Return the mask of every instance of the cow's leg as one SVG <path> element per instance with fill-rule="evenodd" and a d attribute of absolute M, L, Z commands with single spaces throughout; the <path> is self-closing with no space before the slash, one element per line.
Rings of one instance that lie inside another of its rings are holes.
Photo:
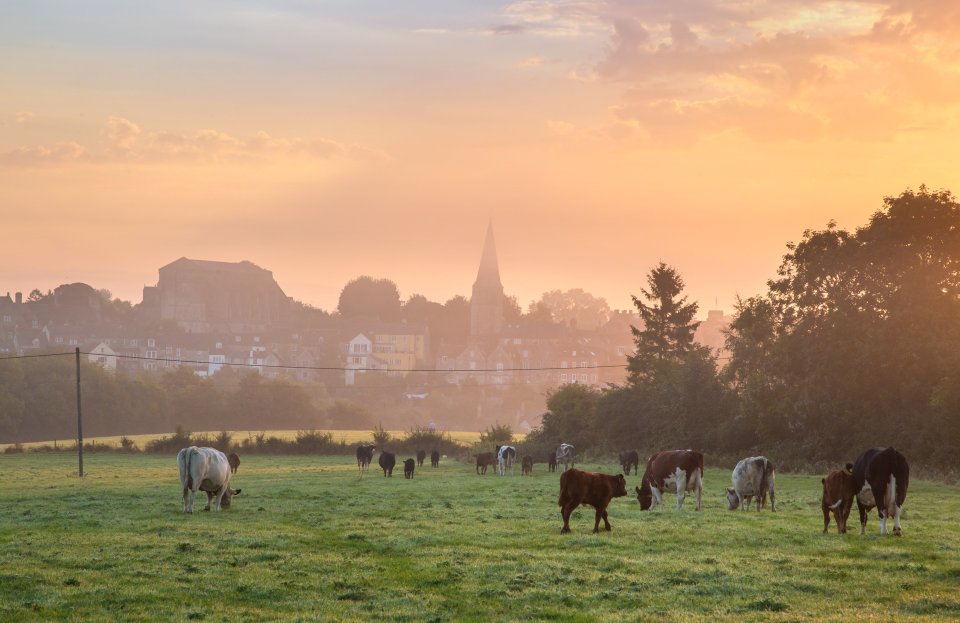
<path fill-rule="evenodd" d="M 204 510 L 206 511 L 210 511 L 211 509 L 211 503 L 214 496 L 215 495 L 208 491 L 204 493 L 206 493 L 208 499 Z"/>
<path fill-rule="evenodd" d="M 611 526 L 608 520 L 608 514 L 606 509 L 604 509 L 602 513 L 602 517 L 604 521 L 606 531 L 611 531 Z"/>
<path fill-rule="evenodd" d="M 745 511 L 750 502 L 750 496 L 744 495 L 740 491 L 736 491 L 736 495 L 738 496 L 739 506 L 741 512 Z"/>
<path fill-rule="evenodd" d="M 860 522 L 860 534 L 863 535 L 865 534 L 865 529 L 867 522 L 868 514 L 868 510 L 864 507 L 859 498 L 859 494 L 855 497 L 857 497 L 857 505 L 859 514 Z"/>
<path fill-rule="evenodd" d="M 887 535 L 886 524 L 887 517 L 886 506 L 886 482 L 879 487 L 874 487 L 871 483 L 871 489 L 877 509 L 880 522 L 880 531 L 881 535 Z"/>
<path fill-rule="evenodd" d="M 824 521 L 824 525 L 822 533 L 827 534 L 830 520 L 830 508 L 826 502 L 827 501 L 822 501 L 821 505 L 823 516 Z M 837 519 L 838 527 L 839 529 L 839 519 Z"/>
<path fill-rule="evenodd" d="M 226 492 L 227 486 L 224 486 L 216 493 L 215 498 L 214 511 L 218 513 L 221 509 L 221 502 L 222 498 Z"/>
<path fill-rule="evenodd" d="M 657 487 L 651 485 L 650 490 L 651 488 L 651 494 L 653 498 L 653 506 L 659 505 L 662 512 L 663 506 L 661 497 L 661 493 Z"/>
<path fill-rule="evenodd" d="M 189 488 L 184 486 L 183 491 L 183 512 L 188 514 L 188 508 Z"/>
<path fill-rule="evenodd" d="M 771 487 L 769 491 L 769 495 L 771 504 L 771 512 L 776 512 L 775 496 L 775 492 L 773 488 Z"/>
<path fill-rule="evenodd" d="M 603 516 L 603 511 L 597 506 L 595 514 L 595 525 L 592 533 L 599 533 L 599 523 Z"/>
<path fill-rule="evenodd" d="M 900 523 L 901 506 L 895 506 L 894 515 L 894 523 L 893 534 L 896 536 L 902 536 L 902 531 Z"/>
<path fill-rule="evenodd" d="M 570 532 L 569 522 L 569 518 L 573 510 L 574 506 L 568 503 L 562 507 L 561 511 L 563 519 L 564 524 L 561 530 L 561 534 L 568 533 Z"/>
<path fill-rule="evenodd" d="M 189 513 L 193 513 L 196 494 L 197 493 L 196 489 L 191 488 L 189 498 L 189 506 L 187 512 Z"/>

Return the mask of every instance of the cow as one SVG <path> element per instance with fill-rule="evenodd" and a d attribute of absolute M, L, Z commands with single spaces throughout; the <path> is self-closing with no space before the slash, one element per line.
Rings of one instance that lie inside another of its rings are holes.
<path fill-rule="evenodd" d="M 634 470 L 634 474 L 637 475 L 639 462 L 639 454 L 636 450 L 634 450 L 619 453 L 619 460 L 624 474 L 629 475 L 631 467 L 632 466 Z"/>
<path fill-rule="evenodd" d="M 360 444 L 356 450 L 356 455 L 358 467 L 358 470 L 362 472 L 368 469 L 374 453 L 376 449 L 376 446 L 371 444 Z"/>
<path fill-rule="evenodd" d="M 564 465 L 564 472 L 569 468 L 573 468 L 574 464 L 574 446 L 566 443 L 561 443 L 556 452 L 555 460 L 558 464 L 562 462 Z"/>
<path fill-rule="evenodd" d="M 436 468 L 439 466 L 440 454 L 438 451 L 435 450 L 431 452 L 431 467 Z"/>
<path fill-rule="evenodd" d="M 827 534 L 830 520 L 830 512 L 833 512 L 839 534 L 846 534 L 847 522 L 853 504 L 853 500 L 856 493 L 854 486 L 853 473 L 853 463 L 847 463 L 844 469 L 837 469 L 832 471 L 822 480 L 823 490 L 821 505 L 824 518 L 823 534 Z"/>
<path fill-rule="evenodd" d="M 527 455 L 522 458 L 522 475 L 532 475 L 532 469 L 534 462 L 532 456 Z"/>
<path fill-rule="evenodd" d="M 496 449 L 497 461 L 500 476 L 504 476 L 508 467 L 512 474 L 512 468 L 515 461 L 516 453 L 516 448 L 512 446 L 500 446 L 498 445 Z"/>
<path fill-rule="evenodd" d="M 411 458 L 404 461 L 404 475 L 405 479 L 412 479 L 414 474 L 415 464 L 415 459 Z"/>
<path fill-rule="evenodd" d="M 395 454 L 387 452 L 381 452 L 378 462 L 384 473 L 384 477 L 392 477 L 392 472 L 396 464 L 396 459 Z"/>
<path fill-rule="evenodd" d="M 481 475 L 485 475 L 488 467 L 493 465 L 495 462 L 494 454 L 490 452 L 476 454 L 476 472 Z"/>
<path fill-rule="evenodd" d="M 238 468 L 240 464 L 240 460 L 239 456 L 235 453 L 231 453 L 228 457 L 228 463 L 230 467 L 232 474 L 236 474 Z"/>
<path fill-rule="evenodd" d="M 418 450 L 416 453 L 416 461 L 418 467 L 422 467 L 427 453 L 423 450 Z"/>
<path fill-rule="evenodd" d="M 193 513 L 195 497 L 198 490 L 206 492 L 208 499 L 205 510 L 210 511 L 211 501 L 215 499 L 214 512 L 231 506 L 232 497 L 241 493 L 241 489 L 233 490 L 229 486 L 232 474 L 227 456 L 222 452 L 213 448 L 190 446 L 181 450 L 177 456 L 177 460 L 183 497 L 183 513 Z"/>
<path fill-rule="evenodd" d="M 677 492 L 677 512 L 681 509 L 687 491 L 695 491 L 697 500 L 696 510 L 701 511 L 703 468 L 703 454 L 690 450 L 672 450 L 657 452 L 648 459 L 641 487 L 635 487 L 638 501 L 642 510 L 650 510 L 653 506 L 660 505 L 662 511 L 664 507 L 662 497 L 664 492 Z"/>
<path fill-rule="evenodd" d="M 572 469 L 563 472 L 560 478 L 560 494 L 558 500 L 563 519 L 561 534 L 570 533 L 569 520 L 572 511 L 582 504 L 593 506 L 596 510 L 593 533 L 597 533 L 599 529 L 599 523 L 602 518 L 607 531 L 612 530 L 608 519 L 607 508 L 612 498 L 627 496 L 626 481 L 623 474 L 611 475 Z"/>
<path fill-rule="evenodd" d="M 550 453 L 548 460 L 548 468 L 549 472 L 555 472 L 557 468 L 557 462 L 556 457 L 554 453 Z"/>
<path fill-rule="evenodd" d="M 764 456 L 746 458 L 738 462 L 733 471 L 731 476 L 733 487 L 726 490 L 729 511 L 739 508 L 745 511 L 751 503 L 751 498 L 756 496 L 756 506 L 758 513 L 769 495 L 772 513 L 776 511 L 774 483 L 775 485 L 775 470 L 773 464 Z"/>
<path fill-rule="evenodd" d="M 900 537 L 902 533 L 900 523 L 901 509 L 906 497 L 909 481 L 909 466 L 904 456 L 892 447 L 887 448 L 873 448 L 865 451 L 855 460 L 853 470 L 854 489 L 856 493 L 861 526 L 860 535 L 865 534 L 868 513 L 872 508 L 877 507 L 880 520 L 880 535 L 887 535 L 887 520 L 892 517 L 894 521 L 893 534 Z"/>

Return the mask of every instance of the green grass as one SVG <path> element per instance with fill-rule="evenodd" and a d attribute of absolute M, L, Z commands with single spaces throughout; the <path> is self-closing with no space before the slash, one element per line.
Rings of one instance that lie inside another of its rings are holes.
<path fill-rule="evenodd" d="M 73 455 L 25 454 L 0 456 L 0 621 L 100 620 L 309 621 L 553 621 L 770 621 L 887 619 L 932 620 L 960 618 L 960 488 L 912 481 L 903 521 L 904 537 L 881 537 L 875 512 L 870 518 L 867 535 L 821 535 L 820 476 L 777 475 L 779 513 L 727 512 L 722 494 L 729 472 L 707 470 L 703 512 L 696 513 L 689 497 L 683 511 L 641 513 L 633 497 L 615 499 L 610 507 L 611 533 L 592 534 L 593 510 L 584 507 L 571 518 L 572 535 L 559 535 L 558 476 L 539 463 L 532 477 L 475 476 L 473 466 L 444 460 L 439 469 L 419 468 L 413 481 L 403 480 L 401 469 L 389 480 L 374 468 L 360 480 L 353 457 L 245 457 L 233 484 L 244 489 L 229 511 L 183 516 L 174 456 L 92 454 L 85 459 L 86 478 L 78 480 Z M 585 466 L 616 473 L 614 464 Z M 630 476 L 630 491 L 640 479 Z"/>

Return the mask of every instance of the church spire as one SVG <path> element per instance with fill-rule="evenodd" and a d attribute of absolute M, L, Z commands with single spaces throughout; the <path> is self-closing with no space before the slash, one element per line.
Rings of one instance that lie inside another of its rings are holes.
<path fill-rule="evenodd" d="M 471 336 L 493 336 L 499 334 L 503 327 L 503 313 L 504 293 L 500 277 L 491 218 L 488 226 L 476 280 L 473 286 L 471 302 Z"/>

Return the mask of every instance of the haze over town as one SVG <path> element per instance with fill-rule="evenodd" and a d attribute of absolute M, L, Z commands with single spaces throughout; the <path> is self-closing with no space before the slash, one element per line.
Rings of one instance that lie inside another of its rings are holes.
<path fill-rule="evenodd" d="M 833 219 L 853 229 L 882 206 L 882 198 L 925 183 L 933 187 L 960 188 L 951 154 L 958 142 L 956 49 L 960 12 L 952 1 L 795 1 L 776 3 L 559 1 L 400 3 L 379 1 L 324 5 L 178 2 L 147 6 L 113 2 L 10 2 L 0 8 L 0 183 L 5 251 L 0 273 L 4 290 L 30 292 L 80 280 L 137 303 L 143 286 L 156 283 L 156 269 L 180 257 L 236 262 L 246 259 L 271 269 L 288 296 L 330 310 L 346 281 L 362 273 L 395 280 L 404 298 L 418 292 L 439 301 L 467 293 L 488 219 L 494 219 L 505 290 L 525 307 L 547 290 L 580 287 L 624 309 L 660 259 L 678 268 L 700 309 L 731 308 L 735 296 L 760 293 L 790 242 Z"/>

